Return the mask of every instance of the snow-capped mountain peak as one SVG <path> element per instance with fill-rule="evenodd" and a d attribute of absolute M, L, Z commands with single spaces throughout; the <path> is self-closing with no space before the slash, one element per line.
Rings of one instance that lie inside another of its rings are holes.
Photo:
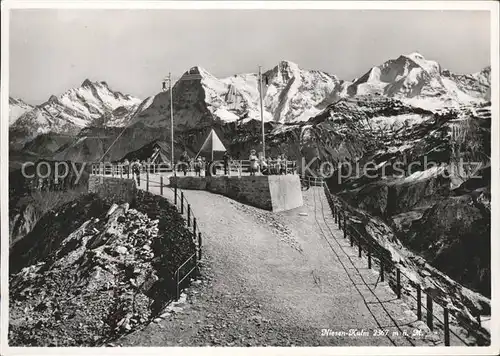
<path fill-rule="evenodd" d="M 94 82 L 86 78 L 79 87 L 70 89 L 59 96 L 51 95 L 47 101 L 35 107 L 29 107 L 16 120 L 12 120 L 12 127 L 19 133 L 25 132 L 28 139 L 39 134 L 51 131 L 59 133 L 74 132 L 84 127 L 96 124 L 107 125 L 107 121 L 112 121 L 115 126 L 123 126 L 130 119 L 130 115 L 141 103 L 140 99 L 112 90 L 106 82 Z"/>
<path fill-rule="evenodd" d="M 363 95 L 384 95 L 402 100 L 412 105 L 431 110 L 436 110 L 444 106 L 458 107 L 462 104 L 475 102 L 485 99 L 485 88 L 489 87 L 490 77 L 487 71 L 483 74 L 463 76 L 455 76 L 448 71 L 442 70 L 440 64 L 436 61 L 426 59 L 421 53 L 413 52 L 385 62 L 371 69 L 347 88 L 346 94 L 350 96 Z M 482 81 L 484 85 L 476 83 Z"/>
<path fill-rule="evenodd" d="M 33 110 L 34 106 L 31 105 L 18 98 L 9 97 L 9 125 L 13 125 L 18 119 L 20 117 L 25 113 L 29 111 Z"/>
<path fill-rule="evenodd" d="M 411 60 L 431 75 L 439 75 L 441 70 L 440 71 L 440 66 L 438 62 L 431 60 L 426 60 L 423 55 L 417 52 L 415 52 L 402 56 Z"/>
<path fill-rule="evenodd" d="M 195 66 L 184 72 L 180 79 L 181 81 L 184 78 L 194 75 L 200 75 L 203 77 L 214 77 L 214 76 L 201 66 Z"/>

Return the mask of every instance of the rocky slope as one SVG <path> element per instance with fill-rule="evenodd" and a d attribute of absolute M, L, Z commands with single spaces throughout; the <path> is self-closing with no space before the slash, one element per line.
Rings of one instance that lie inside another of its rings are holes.
<path fill-rule="evenodd" d="M 393 266 L 397 266 L 401 272 L 402 295 L 409 295 L 407 301 L 413 308 L 417 308 L 415 299 L 416 291 L 416 285 L 420 285 L 424 293 L 429 294 L 440 306 L 446 306 L 454 317 L 450 319 L 452 332 L 466 345 L 489 345 L 491 341 L 490 321 L 491 317 L 491 300 L 479 293 L 475 292 L 464 286 L 430 264 L 425 259 L 407 247 L 407 241 L 399 239 L 393 228 L 382 219 L 346 203 L 342 198 L 334 197 L 335 202 L 341 205 L 346 216 L 346 220 L 350 231 L 357 230 L 366 240 L 376 242 L 376 246 L 383 247 L 377 251 L 384 253 L 385 265 L 384 269 L 386 273 L 392 280 L 391 287 L 396 289 Z M 435 317 L 439 320 L 443 320 L 443 309 L 435 305 L 433 311 Z M 436 323 L 435 329 L 443 329 L 442 323 Z M 421 301 L 425 306 L 425 300 Z M 380 255 L 376 254 L 378 260 Z M 478 318 L 482 320 L 478 323 Z"/>
<path fill-rule="evenodd" d="M 356 139 L 358 151 L 351 150 L 354 154 L 347 155 L 340 163 L 344 163 L 343 178 L 336 175 L 329 180 L 330 188 L 353 205 L 381 218 L 391 226 L 404 245 L 425 258 L 432 265 L 464 285 L 487 296 L 490 296 L 490 277 L 489 250 L 491 212 L 489 207 L 490 201 L 490 188 L 489 161 L 491 119 L 488 107 L 475 109 L 465 116 L 463 112 L 452 111 L 446 114 L 420 116 L 418 120 L 411 116 L 400 122 L 388 119 L 383 123 L 375 117 L 370 120 L 375 125 L 382 125 L 384 131 L 370 130 L 366 133 L 361 133 L 359 137 L 369 137 L 369 145 L 363 145 L 361 138 Z M 357 162 L 359 168 L 348 172 L 346 162 Z M 349 140 L 342 139 L 345 148 Z"/>
<path fill-rule="evenodd" d="M 99 346 L 148 322 L 159 313 L 175 292 L 173 275 L 175 270 L 194 250 L 192 235 L 184 226 L 183 220 L 175 208 L 164 200 L 146 193 L 140 193 L 134 209 L 129 208 L 128 204 L 117 206 L 101 200 L 94 196 L 86 195 L 43 216 L 32 232 L 12 246 L 10 254 L 10 313 L 9 344 L 14 346 Z"/>

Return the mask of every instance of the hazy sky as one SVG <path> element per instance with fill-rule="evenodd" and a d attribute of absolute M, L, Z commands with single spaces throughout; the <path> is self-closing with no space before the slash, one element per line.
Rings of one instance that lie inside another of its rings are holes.
<path fill-rule="evenodd" d="M 361 76 L 370 68 L 402 54 L 418 51 L 428 59 L 437 60 L 443 67 L 459 73 L 476 72 L 490 64 L 490 20 L 488 12 L 454 11 L 264 10 L 70 10 L 43 9 L 39 10 L 12 10 L 10 20 L 10 95 L 36 105 L 48 99 L 51 94 L 59 95 L 70 88 L 78 86 L 86 79 L 107 81 L 111 88 L 143 98 L 157 93 L 161 88 L 161 81 L 170 71 L 177 77 L 192 66 L 200 65 L 217 77 L 221 77 L 243 72 L 256 72 L 259 64 L 268 70 L 284 58 L 296 62 L 301 68 L 323 70 L 348 80 Z"/>

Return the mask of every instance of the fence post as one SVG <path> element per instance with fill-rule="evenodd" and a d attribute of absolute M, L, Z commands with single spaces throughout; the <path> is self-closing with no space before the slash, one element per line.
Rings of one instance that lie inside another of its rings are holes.
<path fill-rule="evenodd" d="M 146 191 L 150 192 L 149 191 L 149 169 L 147 169 L 146 172 Z"/>
<path fill-rule="evenodd" d="M 111 174 L 113 178 L 114 176 L 114 165 L 112 165 L 111 168 Z"/>
<path fill-rule="evenodd" d="M 371 269 L 372 265 L 371 246 L 369 243 L 367 248 L 368 258 L 368 269 Z"/>
<path fill-rule="evenodd" d="M 120 177 L 121 180 L 123 177 L 123 166 L 121 165 L 119 165 Z"/>
<path fill-rule="evenodd" d="M 358 257 L 360 258 L 362 257 L 362 253 L 361 240 L 358 235 Z"/>
<path fill-rule="evenodd" d="M 401 289 L 400 272 L 400 268 L 396 269 L 396 276 L 397 282 L 396 280 L 397 287 L 396 285 L 397 291 L 397 296 L 399 300 L 401 297 Z"/>
<path fill-rule="evenodd" d="M 164 196 L 163 195 L 163 176 L 160 175 L 160 195 Z"/>
<path fill-rule="evenodd" d="M 342 227 L 342 216 L 343 214 L 339 212 L 338 223 L 338 227 L 341 231 Z"/>
<path fill-rule="evenodd" d="M 450 339 L 449 320 L 449 315 L 448 308 L 446 307 L 444 307 L 444 332 L 445 346 L 450 346 Z"/>
<path fill-rule="evenodd" d="M 177 205 L 177 184 L 174 188 L 174 204 Z"/>
<path fill-rule="evenodd" d="M 196 218 L 194 216 L 193 221 L 193 234 L 196 238 L 196 230 L 197 226 L 196 222 Z"/>
<path fill-rule="evenodd" d="M 198 243 L 199 251 L 198 249 L 199 255 L 198 259 L 201 260 L 202 258 L 202 236 L 200 231 L 198 234 Z"/>
<path fill-rule="evenodd" d="M 185 193 L 181 192 L 181 205 L 180 214 L 183 215 L 184 211 L 184 194 Z"/>
<path fill-rule="evenodd" d="M 432 329 L 433 331 L 433 301 L 429 294 L 427 294 L 426 297 L 427 320 L 427 324 L 431 331 Z"/>
<path fill-rule="evenodd" d="M 418 320 L 421 320 L 422 318 L 422 314 L 421 297 L 421 287 L 419 283 L 417 286 L 417 316 Z"/>
<path fill-rule="evenodd" d="M 127 167 L 127 179 L 131 178 L 130 177 L 130 174 L 131 166 L 130 163 Z"/>
<path fill-rule="evenodd" d="M 187 227 L 190 227 L 190 219 L 191 211 L 190 204 L 188 204 L 187 207 Z"/>
<path fill-rule="evenodd" d="M 337 214 L 338 212 L 336 207 L 333 214 L 334 216 L 334 223 L 337 224 Z"/>
<path fill-rule="evenodd" d="M 344 238 L 347 238 L 347 234 L 346 221 L 346 216 L 344 213 L 343 229 L 344 234 Z"/>
<path fill-rule="evenodd" d="M 350 241 L 350 246 L 353 247 L 354 245 L 353 235 L 352 230 L 350 234 L 349 233 Z"/>
<path fill-rule="evenodd" d="M 383 258 L 380 257 L 380 274 L 381 282 L 384 282 L 384 267 Z"/>

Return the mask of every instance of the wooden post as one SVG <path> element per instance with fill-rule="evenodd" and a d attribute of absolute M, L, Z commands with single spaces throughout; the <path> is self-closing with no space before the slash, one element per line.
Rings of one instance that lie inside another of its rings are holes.
<path fill-rule="evenodd" d="M 131 166 L 130 163 L 127 167 L 127 178 L 129 179 L 130 178 L 130 174 Z"/>
<path fill-rule="evenodd" d="M 427 324 L 431 331 L 432 329 L 433 331 L 433 301 L 429 294 L 427 294 L 426 297 L 427 319 Z"/>
<path fill-rule="evenodd" d="M 196 238 L 196 229 L 197 227 L 196 218 L 193 218 L 193 234 Z"/>
<path fill-rule="evenodd" d="M 183 215 L 184 211 L 184 194 L 185 193 L 181 192 L 181 205 L 180 214 Z"/>
<path fill-rule="evenodd" d="M 147 169 L 146 172 L 146 191 L 150 192 L 149 191 L 149 169 Z"/>
<path fill-rule="evenodd" d="M 123 166 L 121 165 L 119 165 L 120 177 L 120 179 L 123 179 Z"/>
<path fill-rule="evenodd" d="M 338 223 L 338 227 L 341 231 L 342 227 L 342 213 L 339 212 Z"/>
<path fill-rule="evenodd" d="M 381 282 L 384 282 L 384 265 L 383 260 L 384 259 L 380 258 L 380 274 Z"/>
<path fill-rule="evenodd" d="M 360 258 L 362 257 L 362 253 L 361 240 L 358 235 L 358 257 Z"/>
<path fill-rule="evenodd" d="M 344 238 L 347 238 L 346 220 L 346 216 L 344 213 L 343 229 L 344 234 Z"/>
<path fill-rule="evenodd" d="M 397 296 L 399 300 L 401 297 L 401 289 L 400 272 L 400 268 L 396 269 L 396 276 L 397 282 L 396 280 L 397 287 L 396 285 L 397 291 Z"/>
<path fill-rule="evenodd" d="M 449 312 L 447 307 L 444 307 L 444 332 L 445 346 L 450 346 L 450 339 L 449 320 Z"/>
<path fill-rule="evenodd" d="M 187 227 L 190 227 L 190 219 L 191 211 L 190 204 L 188 204 L 187 207 Z"/>
<path fill-rule="evenodd" d="M 419 283 L 417 286 L 417 316 L 418 320 L 421 320 L 422 318 L 422 313 L 421 296 L 421 287 Z"/>
<path fill-rule="evenodd" d="M 202 258 L 202 236 L 200 231 L 198 234 L 198 243 L 199 251 L 198 249 L 199 255 L 198 259 L 201 260 Z"/>
<path fill-rule="evenodd" d="M 337 216 L 338 212 L 336 207 L 334 213 L 334 223 L 337 224 Z"/>
<path fill-rule="evenodd" d="M 160 175 L 160 195 L 164 196 L 163 195 L 163 176 Z"/>
<path fill-rule="evenodd" d="M 367 250 L 368 256 L 368 269 L 371 269 L 372 265 L 371 252 L 371 245 L 369 244 L 367 248 L 368 252 Z"/>
<path fill-rule="evenodd" d="M 114 165 L 112 165 L 111 168 L 111 174 L 113 178 L 114 176 Z"/>
<path fill-rule="evenodd" d="M 174 188 L 174 205 L 177 205 L 177 184 Z"/>
<path fill-rule="evenodd" d="M 353 234 L 352 230 L 350 234 L 349 233 L 350 241 L 350 246 L 353 247 L 354 245 Z"/>

